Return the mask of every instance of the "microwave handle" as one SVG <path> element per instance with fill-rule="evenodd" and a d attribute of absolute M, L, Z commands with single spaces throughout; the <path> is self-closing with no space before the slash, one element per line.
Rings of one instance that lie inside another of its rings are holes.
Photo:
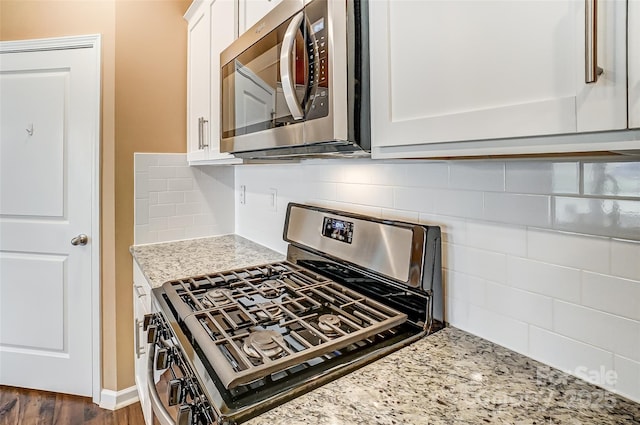
<path fill-rule="evenodd" d="M 297 99 L 295 88 L 295 83 L 292 77 L 293 71 L 293 63 L 295 59 L 293 50 L 296 34 L 304 17 L 304 13 L 300 12 L 295 16 L 292 19 L 286 30 L 282 44 L 280 59 L 280 68 L 282 87 L 286 103 L 291 113 L 292 117 L 296 120 L 302 119 L 304 115 L 301 107 Z"/>

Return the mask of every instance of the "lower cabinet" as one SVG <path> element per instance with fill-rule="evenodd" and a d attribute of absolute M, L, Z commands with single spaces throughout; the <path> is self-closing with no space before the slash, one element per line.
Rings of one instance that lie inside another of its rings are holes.
<path fill-rule="evenodd" d="M 139 398 L 145 421 L 145 423 L 149 425 L 153 423 L 152 412 L 147 380 L 148 356 L 149 348 L 143 328 L 144 315 L 150 313 L 151 305 L 151 287 L 134 259 L 133 266 L 133 297 L 134 319 L 134 357 L 135 381 L 138 392 Z"/>

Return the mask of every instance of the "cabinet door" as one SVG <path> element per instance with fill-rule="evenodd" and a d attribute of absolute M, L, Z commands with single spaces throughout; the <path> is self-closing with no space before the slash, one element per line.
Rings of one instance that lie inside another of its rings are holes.
<path fill-rule="evenodd" d="M 429 1 L 387 0 L 370 2 L 371 69 L 373 145 L 377 147 L 570 133 L 626 127 L 624 87 L 627 81 L 619 77 L 625 68 L 624 55 L 619 50 L 622 40 L 609 35 L 599 37 L 599 44 L 608 48 L 615 44 L 615 52 L 600 53 L 601 59 L 606 59 L 605 72 L 597 83 L 585 88 L 585 18 L 584 3 L 571 0 L 537 1 L 484 1 L 466 2 L 433 0 Z M 600 28 L 613 28 L 614 20 L 624 28 L 624 21 L 616 21 L 625 8 L 624 1 L 600 1 Z M 607 88 L 607 94 L 600 93 L 603 87 Z M 579 117 L 583 112 L 588 120 Z M 602 32 L 620 34 L 614 31 Z"/>
<path fill-rule="evenodd" d="M 241 34 L 251 27 L 263 17 L 278 4 L 283 0 L 239 0 L 239 30 Z"/>
<path fill-rule="evenodd" d="M 188 26 L 188 64 L 187 77 L 188 81 L 187 102 L 187 156 L 189 161 L 194 161 L 206 159 L 208 155 L 210 116 L 210 60 L 211 56 L 210 47 L 210 28 L 211 20 L 208 5 L 202 4 L 189 19 Z"/>
<path fill-rule="evenodd" d="M 148 356 L 147 358 L 148 347 L 142 327 L 145 314 L 150 313 L 150 305 L 151 289 L 135 260 L 133 265 L 134 275 L 133 299 L 134 313 L 134 361 L 135 381 L 144 418 L 146 424 L 152 424 L 152 409 L 147 384 L 147 380 Z"/>
<path fill-rule="evenodd" d="M 628 58 L 629 82 L 628 86 L 629 106 L 629 128 L 640 128 L 640 0 L 630 0 L 628 8 Z"/>

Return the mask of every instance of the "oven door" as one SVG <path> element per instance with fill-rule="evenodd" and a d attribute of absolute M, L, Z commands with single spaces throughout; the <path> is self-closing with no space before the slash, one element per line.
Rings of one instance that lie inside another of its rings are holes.
<path fill-rule="evenodd" d="M 225 152 L 241 152 L 289 146 L 332 139 L 332 134 L 322 135 L 325 140 L 305 140 L 305 130 L 307 123 L 324 118 L 330 119 L 330 89 L 329 55 L 331 48 L 328 38 L 328 0 L 314 0 L 303 9 L 303 0 L 282 3 L 235 42 L 221 54 L 221 150 Z"/>
<path fill-rule="evenodd" d="M 161 313 L 156 312 L 152 317 L 147 332 L 147 340 L 149 344 L 148 366 L 147 370 L 148 376 L 147 382 L 154 420 L 162 425 L 204 425 L 215 424 L 217 416 L 214 412 L 208 399 L 204 393 L 196 376 L 180 347 L 176 337 Z"/>

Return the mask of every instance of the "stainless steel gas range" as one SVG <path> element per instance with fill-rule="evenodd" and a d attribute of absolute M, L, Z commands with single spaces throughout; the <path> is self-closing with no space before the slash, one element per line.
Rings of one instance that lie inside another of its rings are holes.
<path fill-rule="evenodd" d="M 144 318 L 149 345 L 149 386 L 154 411 L 161 424 L 234 424 L 243 422 L 267 410 L 365 365 L 441 328 L 443 305 L 441 274 L 441 244 L 439 227 L 386 220 L 300 204 L 288 204 L 283 239 L 289 243 L 286 261 L 272 263 L 170 281 L 154 290 L 155 313 Z"/>

